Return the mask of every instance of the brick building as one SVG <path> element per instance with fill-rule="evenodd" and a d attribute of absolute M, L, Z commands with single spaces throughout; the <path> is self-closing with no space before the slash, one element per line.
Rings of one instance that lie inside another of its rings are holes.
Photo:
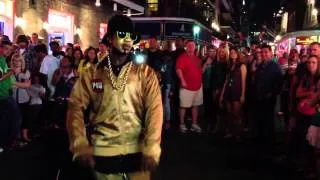
<path fill-rule="evenodd" d="M 106 1 L 102 1 L 97 7 L 94 0 L 22 0 L 0 0 L 0 34 L 7 34 L 13 41 L 18 34 L 32 35 L 32 33 L 38 33 L 43 43 L 48 44 L 49 41 L 54 40 L 60 41 L 62 45 L 69 43 L 80 44 L 83 49 L 89 46 L 96 46 L 101 38 L 106 32 L 108 19 L 115 13 L 123 13 L 129 9 L 133 14 L 137 9 L 143 12 L 145 8 L 130 1 L 124 0 L 118 2 L 118 0 Z"/>
<path fill-rule="evenodd" d="M 105 28 L 112 11 L 107 7 L 97 7 L 94 5 L 94 1 L 82 1 L 68 0 L 38 0 L 36 1 L 16 1 L 16 17 L 20 18 L 20 24 L 16 22 L 16 26 L 14 30 L 14 38 L 18 34 L 22 33 L 30 35 L 34 32 L 38 33 L 40 37 L 42 37 L 45 43 L 53 39 L 61 41 L 61 44 L 72 43 L 78 43 L 83 47 L 87 47 L 91 45 L 96 46 L 99 41 L 100 36 L 100 28 Z M 103 33 L 102 29 L 101 33 Z"/>

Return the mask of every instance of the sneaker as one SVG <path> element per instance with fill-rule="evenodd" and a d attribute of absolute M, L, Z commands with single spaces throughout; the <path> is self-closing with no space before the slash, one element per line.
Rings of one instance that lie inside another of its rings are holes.
<path fill-rule="evenodd" d="M 186 124 L 181 124 L 180 127 L 180 132 L 185 133 L 186 133 L 187 129 L 188 130 L 186 126 L 184 125 Z"/>
<path fill-rule="evenodd" d="M 192 124 L 192 125 L 190 130 L 195 132 L 200 133 L 202 130 L 198 124 Z"/>

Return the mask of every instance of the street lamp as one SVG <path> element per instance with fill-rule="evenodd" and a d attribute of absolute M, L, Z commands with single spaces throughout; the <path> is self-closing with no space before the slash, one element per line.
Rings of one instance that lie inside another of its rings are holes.
<path fill-rule="evenodd" d="M 114 3 L 113 6 L 113 11 L 117 11 L 118 10 L 117 5 L 117 3 Z"/>
<path fill-rule="evenodd" d="M 127 13 L 127 17 L 128 15 L 130 18 L 131 14 L 131 9 L 128 9 Z"/>
<path fill-rule="evenodd" d="M 100 0 L 96 0 L 95 6 L 99 7 L 100 5 L 101 7 L 101 3 Z"/>
<path fill-rule="evenodd" d="M 200 32 L 200 27 L 197 25 L 196 24 L 193 28 L 193 31 L 194 35 L 198 35 Z"/>
<path fill-rule="evenodd" d="M 220 29 L 219 25 L 215 22 L 214 21 L 211 25 L 213 29 L 214 29 L 219 32 L 220 30 Z"/>

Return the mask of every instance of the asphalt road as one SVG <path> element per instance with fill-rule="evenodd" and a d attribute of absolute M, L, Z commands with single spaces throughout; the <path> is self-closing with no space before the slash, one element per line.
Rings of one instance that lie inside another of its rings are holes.
<path fill-rule="evenodd" d="M 255 180 L 300 180 L 299 176 L 291 172 L 282 162 L 280 158 L 283 153 L 283 148 L 280 143 L 269 150 L 267 154 L 261 155 L 262 147 L 251 141 L 249 141 L 239 144 L 221 141 L 208 134 L 183 134 L 173 132 L 169 133 L 164 133 L 162 147 L 163 151 L 160 165 L 157 171 L 153 174 L 153 179 L 160 180 L 230 180 L 238 179 Z M 66 166 L 63 168 L 68 169 L 70 155 L 66 150 L 67 144 L 65 135 L 60 132 L 54 131 L 50 131 L 43 134 L 40 138 L 24 148 L 10 151 L 0 155 L 0 180 L 55 180 L 58 170 L 57 164 Z M 76 180 L 83 179 L 87 179 L 85 170 L 77 169 L 72 171 L 65 171 L 61 172 L 60 177 L 70 177 L 67 172 L 76 172 L 77 177 L 67 178 Z"/>

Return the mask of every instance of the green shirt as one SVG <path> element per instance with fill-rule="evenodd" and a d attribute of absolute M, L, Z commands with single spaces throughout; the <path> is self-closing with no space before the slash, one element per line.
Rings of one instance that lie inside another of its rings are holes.
<path fill-rule="evenodd" d="M 10 96 L 10 94 L 9 92 L 12 87 L 12 86 L 15 82 L 15 80 L 14 76 L 11 76 L 11 77 L 5 80 L 1 80 L 0 83 L 0 99 L 2 99 L 6 98 Z M 7 73 L 9 69 L 7 65 L 4 57 L 0 57 L 0 74 L 4 75 L 5 74 Z"/>

